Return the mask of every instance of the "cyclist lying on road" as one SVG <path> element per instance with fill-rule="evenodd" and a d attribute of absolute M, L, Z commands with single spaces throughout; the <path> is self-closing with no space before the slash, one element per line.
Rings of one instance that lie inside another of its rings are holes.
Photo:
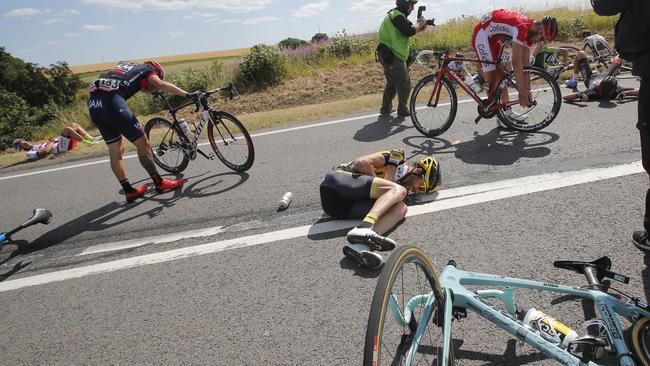
<path fill-rule="evenodd" d="M 320 185 L 320 192 L 322 208 L 329 215 L 338 219 L 363 219 L 362 223 L 347 233 L 347 239 L 350 244 L 343 247 L 344 255 L 357 261 L 361 266 L 371 269 L 381 268 L 385 258 L 372 250 L 392 250 L 396 245 L 392 239 L 382 236 L 405 218 L 407 207 L 402 200 L 409 194 L 430 193 L 436 191 L 441 183 L 438 161 L 432 156 L 425 157 L 416 162 L 406 163 L 402 149 L 382 151 L 360 157 L 350 162 L 336 166 L 326 174 Z"/>
<path fill-rule="evenodd" d="M 34 144 L 20 138 L 14 140 L 12 145 L 15 149 L 26 151 L 26 157 L 30 160 L 37 160 L 50 154 L 57 155 L 73 149 L 76 147 L 77 142 L 81 142 L 88 145 L 94 144 L 100 142 L 102 137 L 93 137 L 78 124 L 74 123 L 65 127 L 58 137 L 51 137 L 45 142 L 38 144 Z"/>
<path fill-rule="evenodd" d="M 555 39 L 558 32 L 557 18 L 546 16 L 540 21 L 535 21 L 518 12 L 501 9 L 498 9 L 484 15 L 474 29 L 472 37 L 472 45 L 480 61 L 495 62 L 501 53 L 503 40 L 512 39 L 512 64 L 518 91 L 518 102 L 523 107 L 527 107 L 531 104 L 530 79 L 524 72 L 523 68 L 529 66 L 531 48 L 537 43 L 543 41 L 549 42 Z M 495 80 L 501 80 L 501 69 L 494 64 L 480 63 L 480 71 L 485 81 L 491 84 L 488 93 L 488 97 L 492 98 L 496 85 Z M 518 114 L 509 109 L 506 113 L 510 118 L 522 122 L 529 117 L 525 114 Z M 504 89 L 501 99 L 504 104 L 508 102 L 508 91 Z"/>
<path fill-rule="evenodd" d="M 600 99 L 614 99 L 621 100 L 625 97 L 630 96 L 639 96 L 639 89 L 627 88 L 619 86 L 615 76 L 621 66 L 622 62 L 620 58 L 613 59 L 612 63 L 608 69 L 603 75 L 593 74 L 585 52 L 581 51 L 576 56 L 574 64 L 574 78 L 566 81 L 566 85 L 573 88 L 577 87 L 577 76 L 579 71 L 581 73 L 587 90 L 566 95 L 562 98 L 566 101 L 572 101 L 578 99 L 585 101 Z"/>

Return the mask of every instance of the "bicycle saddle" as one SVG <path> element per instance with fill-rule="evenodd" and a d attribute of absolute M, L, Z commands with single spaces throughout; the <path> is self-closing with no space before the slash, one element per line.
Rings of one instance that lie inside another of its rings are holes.
<path fill-rule="evenodd" d="M 615 273 L 610 271 L 611 267 L 611 258 L 604 256 L 592 262 L 572 261 L 554 261 L 554 267 L 563 269 L 567 269 L 581 274 L 585 274 L 585 268 L 593 268 L 595 271 L 595 275 L 599 282 L 605 277 L 610 278 L 625 284 L 629 283 L 629 277 Z"/>

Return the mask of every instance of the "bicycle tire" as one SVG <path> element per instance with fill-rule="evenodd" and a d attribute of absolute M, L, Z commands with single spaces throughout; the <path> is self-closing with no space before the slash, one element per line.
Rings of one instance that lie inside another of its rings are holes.
<path fill-rule="evenodd" d="M 643 366 L 650 366 L 650 318 L 644 317 L 635 322 L 630 336 L 631 340 L 630 344 L 633 352 L 637 359 L 641 362 Z"/>
<path fill-rule="evenodd" d="M 252 167 L 254 160 L 254 148 L 251 137 L 242 123 L 235 117 L 227 112 L 219 111 L 211 111 L 211 119 L 208 128 L 208 136 L 212 149 L 220 160 L 229 168 L 238 172 L 244 172 Z M 243 159 L 235 160 L 237 156 L 243 156 Z M 234 145 L 229 147 L 227 153 L 225 148 L 230 145 Z"/>
<path fill-rule="evenodd" d="M 189 159 L 185 154 L 183 150 L 180 146 L 182 142 L 180 138 L 181 134 L 180 130 L 169 121 L 163 118 L 157 117 L 148 121 L 145 125 L 145 133 L 152 147 L 154 162 L 162 169 L 170 173 L 176 174 L 181 172 L 186 169 L 189 163 Z M 153 131 L 159 128 L 162 132 Z M 171 159 L 164 158 L 167 154 Z M 172 150 L 174 155 L 172 156 Z"/>
<path fill-rule="evenodd" d="M 500 120 L 509 127 L 520 132 L 533 132 L 541 130 L 550 125 L 557 116 L 562 105 L 562 101 L 560 89 L 555 78 L 544 70 L 536 67 L 528 66 L 524 68 L 524 73 L 531 75 L 531 91 L 532 97 L 531 102 L 536 103 L 528 108 L 524 108 L 517 105 L 512 105 L 512 111 L 517 114 L 529 116 L 523 121 L 519 121 L 512 117 L 507 116 L 504 109 L 497 111 L 497 115 Z M 510 78 L 504 78 L 498 86 L 498 90 L 500 91 L 509 87 L 513 88 L 514 94 L 517 94 L 514 79 Z M 547 95 L 550 90 L 552 92 L 552 96 Z M 497 96 L 502 94 L 499 91 Z M 501 103 L 500 96 L 498 103 Z M 532 81 L 536 81 L 533 85 Z"/>
<path fill-rule="evenodd" d="M 450 128 L 455 118 L 457 111 L 457 96 L 455 90 L 450 82 L 445 78 L 441 78 L 441 89 L 437 107 L 432 107 L 428 106 L 428 102 L 431 96 L 437 74 L 436 74 L 428 75 L 419 80 L 412 92 L 410 99 L 409 106 L 412 122 L 415 128 L 423 135 L 429 137 L 439 136 Z M 437 123 L 434 121 L 435 115 L 439 115 L 442 123 Z M 447 99 L 447 95 L 449 99 L 448 103 L 442 99 Z M 443 89 L 447 92 L 443 96 Z M 433 128 L 427 128 L 430 124 Z M 426 104 L 423 106 L 418 104 Z M 418 109 L 422 110 L 421 113 Z"/>
<path fill-rule="evenodd" d="M 445 301 L 443 292 L 439 282 L 439 275 L 424 252 L 419 247 L 408 245 L 397 248 L 381 272 L 374 294 L 368 320 L 364 351 L 363 366 L 402 365 L 419 365 L 420 361 L 430 365 L 440 365 L 442 350 L 442 327 L 435 323 L 442 324 L 441 314 L 444 314 Z M 415 296 L 429 293 L 433 294 L 435 307 L 429 319 L 421 319 L 422 305 L 413 308 L 413 315 L 407 325 L 400 325 L 394 314 L 398 312 L 403 322 L 404 313 L 398 302 L 403 306 L 407 300 L 412 299 L 411 295 Z M 417 324 L 425 320 L 428 324 L 416 350 L 417 355 L 413 357 L 417 363 L 406 363 L 407 354 L 411 345 Z M 418 280 L 419 288 L 415 288 L 412 294 L 397 293 L 404 290 L 405 281 L 406 277 Z M 440 339 L 434 342 L 431 333 L 436 330 L 440 331 Z M 454 365 L 454 351 L 452 346 L 449 354 L 450 366 Z M 402 334 L 388 335 L 389 329 L 397 328 Z M 388 345 L 391 340 L 396 340 L 398 344 L 396 348 Z M 419 270 L 423 273 L 413 276 L 412 270 Z M 433 355 L 420 355 L 420 351 L 427 351 Z M 402 289 L 392 288 L 397 283 L 401 285 Z M 395 350 L 394 355 L 390 350 Z M 393 319 L 391 323 L 386 322 Z"/>

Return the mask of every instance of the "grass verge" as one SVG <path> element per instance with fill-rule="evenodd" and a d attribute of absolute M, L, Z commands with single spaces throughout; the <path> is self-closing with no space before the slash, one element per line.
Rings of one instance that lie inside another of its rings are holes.
<path fill-rule="evenodd" d="M 237 116 L 244 124 L 250 133 L 263 129 L 279 127 L 303 122 L 337 117 L 367 111 L 375 112 L 381 102 L 381 94 L 374 94 L 333 102 L 295 107 L 270 111 L 245 114 Z M 78 144 L 76 149 L 57 156 L 49 156 L 44 159 L 51 160 L 60 160 L 66 157 L 85 156 L 83 155 L 93 156 L 107 154 L 107 148 L 105 144 L 101 143 L 93 146 Z M 24 152 L 17 152 L 13 150 L 8 150 L 0 155 L 0 168 L 18 165 L 22 163 L 27 163 Z M 138 118 L 143 123 L 160 115 L 154 114 Z M 133 145 L 125 141 L 125 151 L 130 152 L 135 150 Z M 96 129 L 90 129 L 89 133 L 94 136 L 99 133 Z M 203 138 L 207 137 L 204 131 Z"/>

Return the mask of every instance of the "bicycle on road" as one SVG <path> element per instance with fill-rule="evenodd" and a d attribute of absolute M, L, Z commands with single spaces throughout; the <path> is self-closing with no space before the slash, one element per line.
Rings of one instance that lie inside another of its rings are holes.
<path fill-rule="evenodd" d="M 145 132 L 152 145 L 154 161 L 164 170 L 171 173 L 180 173 L 188 166 L 190 160 L 195 160 L 198 154 L 210 160 L 214 160 L 215 156 L 211 153 L 207 154 L 200 149 L 198 141 L 207 122 L 207 137 L 216 156 L 229 168 L 238 172 L 243 172 L 251 168 L 254 160 L 254 149 L 252 139 L 243 124 L 234 116 L 224 111 L 214 110 L 210 105 L 208 98 L 212 95 L 219 92 L 227 92 L 231 100 L 238 93 L 231 82 L 230 85 L 199 93 L 197 100 L 173 108 L 162 92 L 153 93 L 162 99 L 166 107 L 167 115 L 172 121 L 160 117 L 156 117 L 148 121 L 145 126 Z M 192 105 L 196 106 L 195 112 L 201 111 L 197 123 L 191 122 L 195 130 L 188 129 L 189 134 L 184 131 L 181 124 L 185 120 L 179 120 L 176 115 L 178 111 Z"/>
<path fill-rule="evenodd" d="M 410 245 L 397 248 L 382 271 L 374 294 L 367 327 L 363 362 L 364 366 L 401 365 L 455 365 L 455 352 L 452 342 L 452 321 L 465 318 L 470 310 L 562 364 L 596 366 L 607 352 L 614 356 L 618 366 L 650 365 L 650 309 L 646 303 L 612 288 L 607 278 L 623 283 L 629 283 L 629 277 L 610 271 L 612 261 L 606 256 L 592 262 L 568 261 L 556 261 L 553 266 L 582 274 L 587 278 L 588 287 L 576 287 L 460 270 L 454 261 L 450 261 L 439 276 L 426 254 L 418 247 Z M 533 312 L 534 316 L 521 318 L 524 311 L 515 302 L 514 292 L 516 288 L 553 292 L 594 301 L 599 316 L 586 322 L 592 328 L 591 335 L 579 337 L 567 327 L 546 315 Z M 624 318 L 632 324 L 629 337 L 625 340 L 620 320 L 616 315 Z M 465 286 L 480 286 L 485 289 L 470 291 Z"/>
<path fill-rule="evenodd" d="M 0 232 L 0 248 L 5 244 L 11 242 L 12 235 L 28 227 L 32 226 L 36 224 L 48 224 L 51 222 L 52 216 L 51 212 L 49 210 L 41 208 L 33 209 L 33 215 L 27 220 L 14 229 L 7 232 Z"/>
<path fill-rule="evenodd" d="M 531 105 L 527 108 L 519 107 L 516 100 L 517 90 L 513 71 L 505 69 L 501 64 L 504 60 L 503 52 L 498 61 L 490 62 L 450 56 L 449 51 L 439 51 L 425 50 L 419 52 L 417 58 L 419 63 L 426 64 L 422 59 L 437 59 L 440 66 L 438 71 L 421 79 L 414 88 L 411 95 L 409 107 L 413 124 L 419 132 L 428 137 L 434 137 L 442 134 L 450 128 L 456 116 L 459 101 L 452 82 L 459 86 L 473 99 L 478 103 L 478 116 L 475 120 L 476 124 L 483 118 L 491 118 L 496 115 L 505 125 L 517 131 L 524 132 L 532 132 L 540 130 L 546 127 L 556 118 L 562 104 L 559 86 L 553 77 L 541 69 L 529 66 L 524 68 L 524 73 L 531 77 Z M 488 95 L 488 99 L 482 99 L 477 92 L 467 85 L 463 79 L 447 66 L 453 61 L 496 64 L 502 71 L 502 78 L 496 81 L 497 85 L 492 96 Z M 501 95 L 504 90 L 510 95 L 515 95 L 514 101 L 501 102 Z M 506 113 L 508 108 L 512 108 L 513 114 Z M 527 115 L 526 119 L 513 117 Z"/>

